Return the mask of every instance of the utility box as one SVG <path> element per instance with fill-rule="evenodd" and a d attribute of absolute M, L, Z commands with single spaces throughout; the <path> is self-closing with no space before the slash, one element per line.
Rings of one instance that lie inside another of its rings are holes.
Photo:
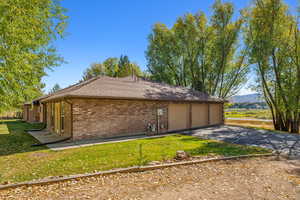
<path fill-rule="evenodd" d="M 158 116 L 162 116 L 163 114 L 163 109 L 157 109 L 157 114 Z"/>

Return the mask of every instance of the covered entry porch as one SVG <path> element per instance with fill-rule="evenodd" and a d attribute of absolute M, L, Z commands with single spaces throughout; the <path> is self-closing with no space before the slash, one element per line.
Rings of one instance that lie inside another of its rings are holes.
<path fill-rule="evenodd" d="M 43 103 L 46 105 L 46 109 L 45 113 L 47 122 L 47 131 L 55 134 L 64 138 L 68 137 L 72 137 L 72 119 L 71 104 L 67 102 L 62 100 L 63 101 L 47 102 Z"/>

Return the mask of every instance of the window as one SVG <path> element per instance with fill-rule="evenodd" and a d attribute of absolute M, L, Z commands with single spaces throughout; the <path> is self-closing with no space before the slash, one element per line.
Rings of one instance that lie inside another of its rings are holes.
<path fill-rule="evenodd" d="M 61 102 L 61 117 L 60 115 L 61 119 L 61 132 L 65 131 L 64 130 L 64 118 L 65 110 L 64 105 L 65 107 L 64 102 Z"/>

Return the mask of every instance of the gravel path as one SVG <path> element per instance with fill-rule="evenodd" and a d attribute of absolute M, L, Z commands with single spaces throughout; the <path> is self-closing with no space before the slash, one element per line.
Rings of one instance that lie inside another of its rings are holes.
<path fill-rule="evenodd" d="M 220 140 L 226 142 L 244 145 L 258 146 L 275 150 L 276 151 L 287 154 L 294 157 L 300 157 L 300 134 L 277 133 L 273 131 L 267 130 L 259 130 L 252 128 L 239 127 L 235 126 L 231 126 L 225 125 L 227 126 L 221 126 L 205 128 L 192 131 L 188 133 L 194 136 L 205 139 L 209 139 Z"/>
<path fill-rule="evenodd" d="M 174 167 L 138 173 L 119 174 L 82 179 L 77 181 L 71 181 L 43 186 L 26 187 L 4 191 L 0 191 L 0 199 L 53 199 L 57 200 L 62 199 L 123 199 L 153 199 L 157 200 L 162 199 L 167 200 L 182 199 L 193 199 L 197 200 L 206 199 L 227 199 L 234 200 L 239 199 L 243 200 L 260 199 L 268 199 L 272 200 L 281 199 L 296 199 L 296 186 L 299 181 L 300 167 L 299 163 L 291 163 L 291 161 L 275 161 L 270 158 L 259 158 L 246 160 L 217 162 Z"/>

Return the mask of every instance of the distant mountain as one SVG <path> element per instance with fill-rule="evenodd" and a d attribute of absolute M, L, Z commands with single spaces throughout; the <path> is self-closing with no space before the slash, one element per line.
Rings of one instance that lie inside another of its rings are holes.
<path fill-rule="evenodd" d="M 234 96 L 230 99 L 228 100 L 232 103 L 251 103 L 264 102 L 263 98 L 258 94 L 256 92 L 256 94 L 240 95 Z"/>

